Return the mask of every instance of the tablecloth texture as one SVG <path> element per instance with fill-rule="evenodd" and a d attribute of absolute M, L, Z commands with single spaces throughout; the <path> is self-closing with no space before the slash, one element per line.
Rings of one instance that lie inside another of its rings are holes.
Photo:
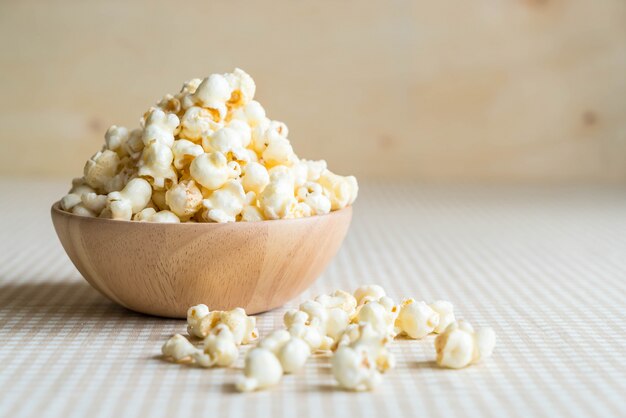
<path fill-rule="evenodd" d="M 167 363 L 159 359 L 160 347 L 171 334 L 185 331 L 185 321 L 161 319 L 137 314 L 116 306 L 89 287 L 69 261 L 54 233 L 48 213 L 50 204 L 64 193 L 68 185 L 59 182 L 1 180 L 0 213 L 0 417 L 202 417 L 304 417 L 528 416 L 626 416 L 626 187 L 459 187 L 364 182 L 355 208 L 353 223 L 344 245 L 325 273 L 307 292 L 286 307 L 257 317 L 261 336 L 282 324 L 283 311 L 304 299 L 336 288 L 353 289 L 364 283 L 381 283 L 393 298 L 446 299 L 453 301 L 458 315 L 478 326 L 492 325 L 499 337 L 493 357 L 481 364 L 457 371 L 437 368 L 432 336 L 420 341 L 397 341 L 390 347 L 397 358 L 397 367 L 384 376 L 383 384 L 373 393 L 349 393 L 336 388 L 326 358 L 313 358 L 301 373 L 284 377 L 280 387 L 247 395 L 235 392 L 233 382 L 243 362 L 240 358 L 235 369 L 200 369 Z"/>

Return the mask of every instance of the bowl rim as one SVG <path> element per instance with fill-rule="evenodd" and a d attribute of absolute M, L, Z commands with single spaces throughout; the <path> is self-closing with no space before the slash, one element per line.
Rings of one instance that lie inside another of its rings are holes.
<path fill-rule="evenodd" d="M 344 208 L 332 211 L 324 215 L 315 215 L 301 218 L 279 219 L 267 220 L 248 222 L 229 222 L 225 223 L 209 222 L 188 222 L 172 223 L 146 222 L 122 220 L 118 220 L 106 218 L 82 216 L 64 210 L 60 208 L 60 200 L 52 204 L 51 209 L 51 213 L 71 219 L 78 220 L 85 222 L 108 223 L 118 225 L 128 224 L 135 225 L 147 225 L 143 227 L 159 225 L 166 227 L 178 226 L 181 227 L 200 226 L 204 228 L 211 228 L 222 227 L 226 225 L 231 226 L 237 225 L 240 227 L 247 225 L 256 225 L 279 222 L 285 223 L 308 222 L 326 217 L 337 216 L 341 213 L 352 210 L 352 205 L 349 205 Z"/>

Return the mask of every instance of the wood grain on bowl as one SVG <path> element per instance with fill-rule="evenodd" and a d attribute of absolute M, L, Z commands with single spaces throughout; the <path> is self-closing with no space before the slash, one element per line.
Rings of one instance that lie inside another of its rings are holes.
<path fill-rule="evenodd" d="M 278 307 L 302 292 L 320 275 L 338 250 L 347 232 L 352 216 L 351 207 L 320 216 L 297 219 L 246 223 L 208 224 L 170 224 L 116 221 L 106 219 L 82 217 L 64 212 L 55 204 L 51 209 L 52 218 L 56 232 L 71 261 L 91 285 L 116 303 L 139 312 L 160 316 L 184 318 L 188 307 L 200 303 L 207 304 L 211 310 L 231 309 L 240 306 L 252 315 Z"/>

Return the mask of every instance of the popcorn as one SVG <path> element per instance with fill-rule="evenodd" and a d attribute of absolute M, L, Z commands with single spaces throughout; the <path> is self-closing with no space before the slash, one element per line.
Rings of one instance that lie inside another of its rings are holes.
<path fill-rule="evenodd" d="M 224 324 L 219 324 L 214 327 L 204 341 L 204 353 L 208 355 L 209 360 L 204 367 L 216 365 L 216 366 L 225 367 L 231 366 L 237 359 L 239 355 L 238 347 L 234 335 L 228 326 Z"/>
<path fill-rule="evenodd" d="M 212 74 L 212 75 L 202 80 L 193 95 L 194 99 L 204 107 L 216 109 L 230 99 L 232 93 L 232 89 L 229 84 L 227 79 L 222 75 L 216 74 Z"/>
<path fill-rule="evenodd" d="M 250 350 L 246 355 L 244 369 L 244 375 L 239 377 L 236 383 L 237 390 L 244 392 L 253 391 L 259 389 L 264 389 L 275 385 L 279 383 L 283 374 L 283 370 L 280 362 L 276 356 L 270 351 L 263 348 L 258 347 Z"/>
<path fill-rule="evenodd" d="M 170 147 L 158 141 L 154 141 L 145 147 L 142 156 L 142 160 L 140 161 L 138 175 L 149 180 L 155 189 L 166 189 L 177 183 L 178 178 L 175 170 L 172 164 L 174 155 Z"/>
<path fill-rule="evenodd" d="M 201 192 L 193 180 L 184 180 L 168 190 L 165 195 L 166 204 L 168 205 L 171 211 L 181 219 L 188 219 L 198 211 L 202 205 L 203 197 Z"/>
<path fill-rule="evenodd" d="M 289 165 L 293 164 L 296 157 L 289 140 L 280 136 L 274 136 L 269 142 L 262 154 L 263 158 L 267 165 L 271 167 L 277 165 Z"/>
<path fill-rule="evenodd" d="M 61 199 L 60 204 L 61 208 L 66 211 L 69 211 L 74 207 L 82 202 L 81 197 L 81 195 L 73 193 L 70 193 L 66 195 Z"/>
<path fill-rule="evenodd" d="M 112 192 L 108 194 L 106 207 L 110 213 L 112 219 L 127 220 L 131 220 L 132 215 L 144 209 L 150 201 L 152 189 L 149 183 L 145 180 L 141 178 L 132 179 L 120 192 Z"/>
<path fill-rule="evenodd" d="M 181 137 L 194 141 L 200 141 L 204 135 L 214 132 L 222 126 L 213 120 L 213 114 L 208 110 L 197 106 L 193 106 L 187 109 L 181 120 Z"/>
<path fill-rule="evenodd" d="M 108 199 L 107 195 L 99 195 L 94 192 L 82 193 L 80 200 L 83 206 L 92 212 L 98 214 L 102 212 L 105 207 L 107 203 Z"/>
<path fill-rule="evenodd" d="M 250 102 L 254 97 L 256 89 L 255 83 L 251 76 L 250 76 L 242 70 L 236 67 L 232 74 L 225 74 L 224 76 L 228 82 L 232 92 L 228 104 L 232 107 L 236 107 L 243 106 Z"/>
<path fill-rule="evenodd" d="M 277 356 L 280 362 L 284 372 L 288 374 L 297 372 L 302 368 L 311 354 L 310 346 L 301 338 L 292 336 L 292 338 L 284 344 L 278 353 Z"/>
<path fill-rule="evenodd" d="M 246 197 L 243 188 L 240 183 L 234 180 L 228 180 L 226 184 L 219 189 L 214 191 L 209 198 L 203 200 L 202 203 L 207 210 L 206 218 L 218 222 L 235 222 L 237 217 L 243 209 Z"/>
<path fill-rule="evenodd" d="M 154 208 L 150 207 L 148 207 L 144 209 L 135 214 L 132 218 L 133 221 L 145 222 L 149 222 L 153 215 L 155 215 L 157 212 Z"/>
<path fill-rule="evenodd" d="M 209 329 L 204 329 L 204 324 L 200 321 L 209 315 L 210 311 L 207 305 L 203 304 L 199 304 L 189 308 L 187 311 L 187 323 L 188 325 L 187 330 L 190 335 L 202 338 L 206 337 L 208 335 Z"/>
<path fill-rule="evenodd" d="M 270 178 L 267 169 L 261 164 L 254 162 L 249 162 L 246 166 L 243 172 L 243 175 L 241 179 L 241 184 L 246 192 L 253 191 L 256 195 L 260 195 L 270 181 Z"/>
<path fill-rule="evenodd" d="M 276 354 L 280 351 L 280 350 L 292 337 L 288 331 L 284 329 L 279 329 L 274 331 L 269 335 L 260 341 L 258 345 L 260 347 L 268 350 Z"/>
<path fill-rule="evenodd" d="M 211 330 L 221 324 L 225 325 L 231 330 L 234 340 L 237 345 L 245 344 L 249 343 L 258 337 L 258 330 L 255 328 L 256 324 L 256 318 L 247 316 L 245 312 L 242 308 L 236 308 L 230 311 L 216 311 L 210 312 L 206 306 L 201 304 L 193 307 L 188 310 L 187 315 L 188 333 L 193 336 L 201 338 L 207 337 Z"/>
<path fill-rule="evenodd" d="M 310 207 L 305 203 L 299 202 L 294 205 L 290 206 L 290 212 L 284 218 L 300 218 L 312 216 L 311 215 L 312 212 Z"/>
<path fill-rule="evenodd" d="M 162 190 L 153 190 L 152 195 L 152 202 L 154 206 L 160 210 L 168 210 L 169 208 L 166 202 L 166 197 L 165 199 L 166 191 Z"/>
<path fill-rule="evenodd" d="M 319 318 L 311 317 L 308 313 L 301 310 L 290 310 L 285 313 L 284 318 L 284 323 L 290 334 L 303 340 L 309 345 L 311 352 L 315 352 L 319 350 L 329 350 L 332 345 L 333 341 L 330 337 L 327 337 L 322 329 L 327 324 L 322 324 Z"/>
<path fill-rule="evenodd" d="M 117 169 L 120 162 L 118 154 L 113 151 L 105 149 L 94 154 L 87 162 L 84 168 L 84 178 L 87 185 L 98 191 L 104 191 L 104 187 L 109 180 L 117 173 Z"/>
<path fill-rule="evenodd" d="M 169 148 L 171 148 L 174 142 L 174 132 L 179 125 L 180 121 L 176 115 L 171 113 L 165 113 L 162 109 L 156 108 L 151 111 L 146 120 L 142 136 L 142 140 L 145 146 L 155 142 L 159 143 Z"/>
<path fill-rule="evenodd" d="M 163 345 L 162 350 L 163 355 L 170 358 L 176 362 L 182 362 L 191 360 L 191 356 L 195 354 L 198 349 L 190 342 L 183 336 L 179 334 L 175 334 Z"/>
<path fill-rule="evenodd" d="M 315 301 L 311 300 L 303 302 L 297 310 L 288 310 L 284 316 L 284 322 L 289 332 L 307 342 L 313 351 L 330 349 L 333 344 L 343 333 L 350 322 L 350 318 L 356 304 L 355 299 L 348 293 L 339 290 L 330 295 L 319 295 Z"/>
<path fill-rule="evenodd" d="M 255 206 L 251 206 L 247 205 L 242 209 L 241 216 L 240 220 L 246 222 L 256 222 L 260 221 L 265 220 L 262 212 L 259 208 Z"/>
<path fill-rule="evenodd" d="M 259 347 L 266 349 L 272 352 L 280 362 L 284 373 L 294 373 L 302 368 L 311 354 L 311 349 L 308 343 L 302 339 L 289 333 L 287 330 L 276 330 L 271 334 L 259 343 Z"/>
<path fill-rule="evenodd" d="M 270 177 L 270 181 L 264 189 L 259 198 L 259 203 L 264 215 L 268 219 L 278 219 L 285 218 L 293 211 L 293 207 L 296 205 L 297 201 L 294 196 L 294 183 L 292 175 L 281 175 L 277 173 L 273 173 Z"/>
<path fill-rule="evenodd" d="M 105 134 L 105 140 L 106 148 L 112 151 L 116 151 L 121 158 L 126 152 L 124 146 L 128 140 L 129 136 L 129 132 L 127 128 L 115 125 L 112 125 Z"/>
<path fill-rule="evenodd" d="M 154 214 L 146 220 L 149 222 L 164 223 L 180 223 L 181 219 L 177 217 L 177 215 L 170 211 L 166 210 L 162 210 Z"/>
<path fill-rule="evenodd" d="M 355 177 L 351 176 L 344 177 L 335 174 L 326 169 L 319 178 L 319 182 L 322 186 L 326 195 L 330 199 L 332 211 L 343 208 L 353 203 L 357 196 L 358 192 L 358 186 Z"/>
<path fill-rule="evenodd" d="M 374 331 L 382 335 L 387 335 L 393 337 L 396 333 L 394 325 L 396 320 L 396 309 L 390 299 L 383 296 L 383 297 L 378 300 L 368 301 L 357 309 L 356 314 L 353 321 L 360 324 L 364 323 L 368 323 L 373 327 Z"/>
<path fill-rule="evenodd" d="M 262 123 L 266 120 L 266 114 L 264 109 L 259 102 L 252 100 L 248 104 L 241 108 L 233 112 L 232 118 L 244 121 L 250 125 L 253 128 Z"/>
<path fill-rule="evenodd" d="M 366 300 L 378 300 L 382 297 L 386 296 L 386 292 L 381 286 L 377 285 L 365 285 L 355 289 L 354 296 L 358 305 L 362 305 Z"/>
<path fill-rule="evenodd" d="M 343 310 L 350 315 L 352 315 L 357 305 L 357 301 L 355 297 L 349 293 L 342 290 L 337 290 L 332 293 L 328 295 L 321 295 L 316 297 L 315 301 L 319 303 L 323 306 L 330 309 L 333 308 L 339 308 Z"/>
<path fill-rule="evenodd" d="M 192 142 L 185 139 L 180 139 L 175 141 L 172 147 L 172 152 L 174 157 L 173 162 L 175 168 L 180 171 L 187 170 L 194 159 L 205 152 L 201 145 L 195 144 Z"/>
<path fill-rule="evenodd" d="M 241 344 L 247 344 L 258 338 L 258 331 L 256 328 L 256 318 L 254 317 L 247 316 L 245 312 L 242 308 L 236 308 L 229 311 L 224 311 L 220 313 L 220 322 L 228 326 L 231 330 L 238 345 Z"/>
<path fill-rule="evenodd" d="M 221 187 L 229 180 L 227 179 L 234 177 L 233 167 L 228 165 L 228 161 L 223 153 L 217 152 L 208 154 L 204 153 L 196 157 L 190 165 L 190 169 L 191 177 L 197 182 L 208 189 L 213 190 L 219 189 Z"/>
<path fill-rule="evenodd" d="M 236 389 L 245 392 L 269 388 L 279 383 L 283 375 L 300 371 L 314 352 L 321 350 L 330 350 L 331 371 L 340 388 L 355 391 L 372 390 L 382 382 L 382 375 L 395 367 L 395 358 L 387 346 L 399 332 L 414 338 L 420 338 L 432 332 L 443 330 L 435 339 L 438 365 L 451 368 L 462 368 L 491 356 L 497 339 L 492 328 L 484 328 L 475 332 L 472 326 L 464 321 L 454 321 L 453 304 L 440 300 L 429 305 L 406 298 L 398 307 L 379 285 L 366 285 L 359 288 L 353 294 L 340 290 L 302 302 L 298 309 L 290 309 L 283 315 L 285 329 L 276 329 L 248 351 L 245 357 L 243 374 L 237 378 Z M 187 363 L 206 368 L 233 366 L 239 355 L 239 345 L 249 343 L 258 337 L 255 318 L 247 316 L 242 307 L 227 311 L 211 311 L 204 303 L 190 307 L 187 313 L 188 332 L 190 336 L 203 339 L 202 350 L 177 333 L 165 343 L 162 350 L 165 357 L 179 363 Z M 136 217 L 149 218 L 159 213 L 151 206 L 137 213 Z M 246 203 L 251 205 L 257 196 L 253 191 L 245 196 Z M 72 191 L 82 190 L 82 181 L 76 181 Z M 281 168 L 278 173 L 285 174 Z"/>
<path fill-rule="evenodd" d="M 288 329 L 297 324 L 308 324 L 309 320 L 309 314 L 299 309 L 292 309 L 285 312 L 283 317 L 283 321 L 286 328 Z"/>
<path fill-rule="evenodd" d="M 437 325 L 433 330 L 434 333 L 440 333 L 444 331 L 451 323 L 455 321 L 454 308 L 452 303 L 448 301 L 440 300 L 429 305 L 431 309 L 439 314 L 439 321 Z"/>
<path fill-rule="evenodd" d="M 180 99 L 170 94 L 166 94 L 157 104 L 159 108 L 166 112 L 177 114 L 181 111 L 182 105 Z"/>
<path fill-rule="evenodd" d="M 95 217 L 97 215 L 96 214 L 87 208 L 81 203 L 72 207 L 71 212 L 79 216 L 91 217 Z"/>
<path fill-rule="evenodd" d="M 374 360 L 377 368 L 379 372 L 384 373 L 395 366 L 395 357 L 387 350 L 386 345 L 390 340 L 386 335 L 378 333 L 368 322 L 363 324 L 352 324 L 346 328 L 340 339 L 338 339 L 335 349 L 346 345 L 355 348 L 364 349 L 368 351 L 369 358 Z"/>
<path fill-rule="evenodd" d="M 328 318 L 328 313 L 325 307 L 318 302 L 310 300 L 304 302 L 299 306 L 299 310 L 307 314 L 307 324 L 312 324 L 318 327 L 325 332 L 326 323 Z"/>
<path fill-rule="evenodd" d="M 252 138 L 252 133 L 251 128 L 246 122 L 239 120 L 235 119 L 230 121 L 227 127 L 235 131 L 239 134 L 240 138 L 240 145 L 247 148 L 250 143 Z"/>
<path fill-rule="evenodd" d="M 348 390 L 358 391 L 371 390 L 378 386 L 382 379 L 368 350 L 363 347 L 354 348 L 347 346 L 341 346 L 334 354 L 331 359 L 331 368 L 333 375 L 341 387 Z"/>
<path fill-rule="evenodd" d="M 470 323 L 461 320 L 461 321 L 451 323 L 444 332 L 438 335 L 435 340 L 435 346 L 437 354 L 436 363 L 442 367 L 455 368 L 462 368 L 480 361 L 491 356 L 494 348 L 496 340 L 495 333 L 492 328 L 483 328 L 476 333 Z"/>
<path fill-rule="evenodd" d="M 127 140 L 122 146 L 126 154 L 128 154 L 132 159 L 137 160 L 141 155 L 142 150 L 143 152 L 144 144 L 142 138 L 143 129 L 136 129 L 131 131 Z"/>
<path fill-rule="evenodd" d="M 317 181 L 321 177 L 322 173 L 326 171 L 327 167 L 327 162 L 324 160 L 320 160 L 316 161 L 312 160 L 300 160 L 300 164 L 304 165 L 306 167 L 307 177 L 307 182 L 313 182 Z"/>
<path fill-rule="evenodd" d="M 113 125 L 106 131 L 104 147 L 86 162 L 80 186 L 81 190 L 72 190 L 59 202 L 62 210 L 82 215 L 142 222 L 253 222 L 280 219 L 292 219 L 327 214 L 351 204 L 357 196 L 358 186 L 354 177 L 343 177 L 330 172 L 324 160 L 315 161 L 298 158 L 288 138 L 289 130 L 285 123 L 270 119 L 262 105 L 255 100 L 256 86 L 254 80 L 240 68 L 231 73 L 211 75 L 203 79 L 197 78 L 185 82 L 177 94 L 166 94 L 143 114 L 137 129 Z M 108 198 L 109 193 L 121 192 L 135 177 L 147 180 L 153 190 L 150 205 L 135 213 L 124 199 Z M 241 191 L 254 194 L 242 199 Z M 197 202 L 201 194 L 203 205 Z"/>
<path fill-rule="evenodd" d="M 340 308 L 332 308 L 328 310 L 328 316 L 326 322 L 326 335 L 331 338 L 335 341 L 339 338 L 350 323 L 350 318 L 348 313 L 344 310 Z"/>
<path fill-rule="evenodd" d="M 417 302 L 413 299 L 407 299 L 402 302 L 398 316 L 395 323 L 399 331 L 410 338 L 416 339 L 420 339 L 433 332 L 438 326 L 440 318 L 439 314 L 424 302 Z"/>
<path fill-rule="evenodd" d="M 227 154 L 234 151 L 243 154 L 242 136 L 239 131 L 236 130 L 229 127 L 225 127 L 216 131 L 211 135 L 203 138 L 202 143 L 206 152 L 220 152 L 226 155 Z"/>

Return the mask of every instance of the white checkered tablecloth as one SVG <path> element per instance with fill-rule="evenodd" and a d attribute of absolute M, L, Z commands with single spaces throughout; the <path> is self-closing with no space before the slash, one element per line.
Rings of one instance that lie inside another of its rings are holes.
<path fill-rule="evenodd" d="M 438 187 L 364 182 L 355 208 L 353 224 L 342 250 L 321 278 L 298 300 L 338 288 L 349 289 L 370 282 L 382 284 L 394 298 L 409 296 L 427 300 L 442 298 L 454 301 L 457 313 L 477 326 L 494 326 L 499 339 L 493 357 L 484 363 L 459 371 L 438 369 L 434 363 L 433 337 L 420 341 L 398 341 L 391 347 L 398 360 L 397 368 L 384 376 L 384 383 L 374 393 L 350 393 L 336 389 L 326 358 L 313 358 L 300 374 L 285 377 L 281 385 L 271 390 L 249 394 L 235 393 L 233 383 L 239 369 L 198 369 L 159 361 L 160 346 L 172 333 L 185 331 L 184 321 L 159 319 L 130 312 L 113 304 L 90 288 L 71 264 L 55 235 L 48 214 L 50 204 L 64 192 L 67 184 L 55 182 L 0 180 L 0 417 L 245 417 L 372 417 L 458 416 L 531 417 L 626 416 L 626 187 Z M 282 309 L 257 318 L 262 336 L 281 324 Z"/>

